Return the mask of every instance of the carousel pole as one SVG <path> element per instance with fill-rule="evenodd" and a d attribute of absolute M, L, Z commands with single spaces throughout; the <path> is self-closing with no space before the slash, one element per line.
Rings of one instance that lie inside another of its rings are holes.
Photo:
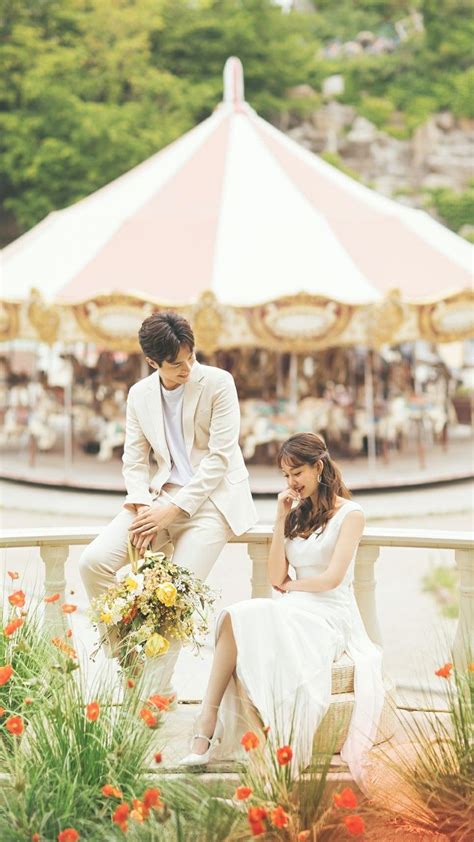
<path fill-rule="evenodd" d="M 292 352 L 290 356 L 289 381 L 289 398 L 290 404 L 289 406 L 290 412 L 296 415 L 298 400 L 299 387 L 298 380 L 298 357 L 296 353 Z"/>
<path fill-rule="evenodd" d="M 367 422 L 367 450 L 369 473 L 371 476 L 375 476 L 377 463 L 376 454 L 375 415 L 373 372 L 373 353 L 371 349 L 367 349 L 364 362 L 364 381 L 365 403 Z"/>

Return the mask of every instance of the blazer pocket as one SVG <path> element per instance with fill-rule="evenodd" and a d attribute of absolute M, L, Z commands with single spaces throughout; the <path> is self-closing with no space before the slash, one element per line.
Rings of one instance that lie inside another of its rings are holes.
<path fill-rule="evenodd" d="M 234 484 L 244 480 L 249 477 L 249 472 L 245 467 L 241 468 L 235 469 L 226 474 L 226 478 L 230 483 Z"/>

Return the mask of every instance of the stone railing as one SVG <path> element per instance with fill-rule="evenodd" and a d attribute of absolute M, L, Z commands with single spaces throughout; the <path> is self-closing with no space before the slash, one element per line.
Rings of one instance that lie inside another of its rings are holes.
<path fill-rule="evenodd" d="M 474 650 L 474 534 L 467 532 L 454 532 L 426 530 L 366 528 L 356 558 L 354 578 L 354 591 L 367 632 L 374 642 L 381 643 L 381 635 L 376 612 L 376 594 L 375 565 L 382 547 L 441 549 L 454 551 L 456 565 L 459 573 L 459 619 L 453 647 L 454 656 L 457 667 L 465 667 L 472 657 Z M 63 598 L 66 584 L 64 566 L 69 554 L 69 547 L 75 545 L 86 545 L 96 537 L 100 530 L 96 527 L 74 528 L 49 528 L 0 530 L 0 548 L 14 548 L 39 547 L 41 558 L 45 566 L 45 594 L 49 595 L 58 592 Z M 246 544 L 252 563 L 252 597 L 267 597 L 272 594 L 267 574 L 267 558 L 273 530 L 267 525 L 258 525 L 242 535 L 232 539 L 233 543 Z M 45 604 L 45 621 L 52 629 L 61 627 L 62 620 L 57 604 Z"/>

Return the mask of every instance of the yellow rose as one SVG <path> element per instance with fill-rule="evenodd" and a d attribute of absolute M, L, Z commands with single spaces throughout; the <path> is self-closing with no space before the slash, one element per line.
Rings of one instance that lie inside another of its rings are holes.
<path fill-rule="evenodd" d="M 157 598 L 162 602 L 165 606 L 170 607 L 174 605 L 176 601 L 177 595 L 177 591 L 174 585 L 170 582 L 166 582 L 158 586 L 156 593 Z"/>
<path fill-rule="evenodd" d="M 104 623 L 107 624 L 111 624 L 112 622 L 112 614 L 109 612 L 102 612 L 100 616 L 100 620 Z"/>
<path fill-rule="evenodd" d="M 157 657 L 166 653 L 169 647 L 169 641 L 157 633 L 153 633 L 145 644 L 144 651 L 147 657 Z"/>

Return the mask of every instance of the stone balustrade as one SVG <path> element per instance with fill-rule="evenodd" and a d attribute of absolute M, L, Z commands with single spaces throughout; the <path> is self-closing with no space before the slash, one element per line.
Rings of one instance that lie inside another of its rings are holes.
<path fill-rule="evenodd" d="M 459 575 L 459 619 L 453 647 L 454 660 L 458 668 L 465 668 L 472 659 L 474 647 L 474 533 L 462 532 L 410 529 L 390 529 L 366 528 L 356 556 L 354 579 L 354 589 L 361 615 L 369 635 L 374 642 L 381 643 L 381 635 L 377 617 L 375 568 L 381 547 L 417 548 L 453 550 Z M 75 545 L 86 545 L 96 537 L 100 530 L 96 527 L 62 528 L 10 529 L 0 531 L 0 548 L 14 548 L 39 547 L 41 558 L 45 566 L 45 594 L 50 595 L 57 592 L 64 598 L 65 586 L 64 566 L 69 554 L 69 547 Z M 233 538 L 231 542 L 246 544 L 252 563 L 252 597 L 267 597 L 271 595 L 271 588 L 267 574 L 267 558 L 273 530 L 267 525 L 257 525 L 244 534 Z M 45 605 L 44 621 L 54 630 L 60 632 L 63 628 L 64 619 L 55 603 Z"/>

